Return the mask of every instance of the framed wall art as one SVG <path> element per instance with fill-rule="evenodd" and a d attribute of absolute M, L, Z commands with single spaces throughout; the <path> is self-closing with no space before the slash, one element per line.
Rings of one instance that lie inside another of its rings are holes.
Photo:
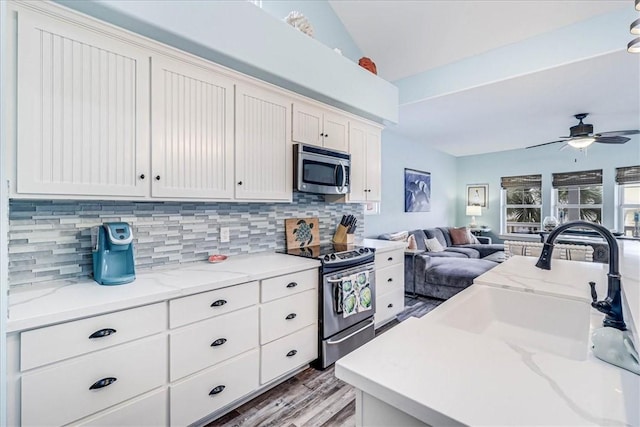
<path fill-rule="evenodd" d="M 405 212 L 430 212 L 431 186 L 431 173 L 405 168 L 404 173 L 405 201 Z"/>
<path fill-rule="evenodd" d="M 488 184 L 472 184 L 467 186 L 466 206 L 480 206 L 484 208 L 488 208 Z"/>

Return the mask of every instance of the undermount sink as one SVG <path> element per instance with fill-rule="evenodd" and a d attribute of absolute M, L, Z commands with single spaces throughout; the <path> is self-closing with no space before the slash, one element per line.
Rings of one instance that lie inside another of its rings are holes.
<path fill-rule="evenodd" d="M 474 285 L 445 303 L 431 313 L 430 320 L 455 328 L 501 340 L 508 343 L 541 351 L 576 360 L 585 360 L 588 353 L 590 316 L 590 306 L 587 302 L 490 286 Z"/>

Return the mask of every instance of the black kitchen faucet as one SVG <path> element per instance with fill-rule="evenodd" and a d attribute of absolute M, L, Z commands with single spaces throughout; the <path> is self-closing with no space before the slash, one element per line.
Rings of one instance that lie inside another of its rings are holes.
<path fill-rule="evenodd" d="M 611 232 L 602 225 L 584 221 L 573 221 L 561 225 L 555 228 L 548 236 L 544 244 L 542 252 L 536 264 L 536 267 L 547 270 L 551 270 L 551 259 L 554 246 L 553 243 L 557 237 L 564 231 L 573 227 L 587 228 L 592 229 L 599 233 L 607 242 L 609 246 L 609 259 L 608 286 L 607 297 L 601 301 L 597 301 L 597 294 L 595 288 L 595 282 L 590 282 L 592 301 L 591 305 L 606 316 L 603 322 L 603 326 L 612 327 L 623 331 L 627 329 L 623 318 L 621 296 L 622 291 L 621 286 L 621 277 L 619 273 L 619 255 L 617 242 Z"/>

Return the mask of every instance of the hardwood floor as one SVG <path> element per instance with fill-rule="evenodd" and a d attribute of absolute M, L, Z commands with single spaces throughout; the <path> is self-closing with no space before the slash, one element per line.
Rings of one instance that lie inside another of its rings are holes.
<path fill-rule="evenodd" d="M 332 366 L 323 371 L 309 368 L 209 424 L 205 427 L 312 427 L 355 427 L 355 389 L 334 376 L 334 368 Z M 409 317 L 421 317 L 439 305 L 442 301 L 423 297 L 413 298 L 405 297 L 405 309 L 396 319 L 376 331 L 376 336 L 385 332 Z"/>

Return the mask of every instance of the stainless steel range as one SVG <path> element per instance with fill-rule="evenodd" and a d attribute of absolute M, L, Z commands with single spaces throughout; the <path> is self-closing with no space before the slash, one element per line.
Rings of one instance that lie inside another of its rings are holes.
<path fill-rule="evenodd" d="M 321 369 L 328 367 L 341 357 L 374 338 L 375 286 L 374 249 L 345 244 L 328 244 L 296 249 L 290 249 L 283 252 L 287 254 L 319 259 L 322 264 L 320 271 L 319 308 L 319 357 L 314 365 Z"/>

